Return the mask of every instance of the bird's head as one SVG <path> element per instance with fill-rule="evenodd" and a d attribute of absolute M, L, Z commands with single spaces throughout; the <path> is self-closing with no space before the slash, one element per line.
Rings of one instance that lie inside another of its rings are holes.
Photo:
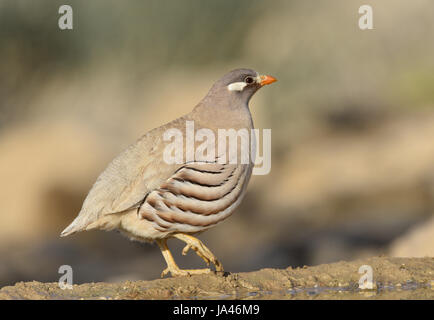
<path fill-rule="evenodd" d="M 241 99 L 243 102 L 247 103 L 256 91 L 262 87 L 278 80 L 273 77 L 268 75 L 261 75 L 257 72 L 253 70 L 249 69 L 236 69 L 231 71 L 225 75 L 215 83 L 210 92 L 211 93 L 219 93 L 219 95 L 227 95 L 233 98 L 234 97 Z"/>

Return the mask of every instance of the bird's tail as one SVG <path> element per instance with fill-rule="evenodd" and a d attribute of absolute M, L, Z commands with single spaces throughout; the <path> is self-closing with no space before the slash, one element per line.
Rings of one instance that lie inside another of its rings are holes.
<path fill-rule="evenodd" d="M 70 235 L 83 230 L 85 227 L 85 226 L 80 216 L 80 215 L 74 219 L 74 221 L 61 232 L 60 236 L 63 237 Z"/>

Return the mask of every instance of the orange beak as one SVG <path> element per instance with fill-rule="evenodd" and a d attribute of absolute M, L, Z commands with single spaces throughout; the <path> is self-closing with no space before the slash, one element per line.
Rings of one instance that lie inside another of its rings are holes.
<path fill-rule="evenodd" d="M 261 86 L 267 85 L 277 81 L 277 79 L 271 76 L 267 75 L 261 75 L 260 78 L 261 82 L 260 83 Z"/>

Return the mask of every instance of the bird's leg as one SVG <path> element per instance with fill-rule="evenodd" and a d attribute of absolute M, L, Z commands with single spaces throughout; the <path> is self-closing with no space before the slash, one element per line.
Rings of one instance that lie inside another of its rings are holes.
<path fill-rule="evenodd" d="M 224 271 L 223 267 L 221 263 L 209 249 L 198 239 L 188 234 L 179 233 L 174 235 L 174 237 L 186 243 L 186 245 L 181 253 L 184 255 L 188 252 L 189 249 L 193 249 L 199 257 L 203 259 L 208 266 L 211 262 L 215 265 L 216 271 Z"/>
<path fill-rule="evenodd" d="M 169 273 L 170 272 L 173 277 L 179 276 L 183 276 L 195 274 L 203 274 L 208 273 L 211 271 L 209 268 L 205 269 L 187 270 L 183 270 L 179 268 L 174 259 L 167 245 L 167 239 L 158 239 L 160 240 L 156 240 L 156 241 L 162 252 L 164 258 L 167 264 L 167 268 L 161 273 L 161 277 L 163 277 Z"/>

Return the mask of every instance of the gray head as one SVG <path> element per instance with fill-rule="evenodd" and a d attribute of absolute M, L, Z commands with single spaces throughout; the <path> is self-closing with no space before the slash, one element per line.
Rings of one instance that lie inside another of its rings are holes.
<path fill-rule="evenodd" d="M 263 86 L 277 81 L 274 77 L 265 75 L 259 75 L 259 73 L 251 69 L 235 69 L 226 74 L 213 85 L 208 94 L 210 96 L 228 99 L 229 101 L 238 100 L 247 104 L 255 92 Z"/>

